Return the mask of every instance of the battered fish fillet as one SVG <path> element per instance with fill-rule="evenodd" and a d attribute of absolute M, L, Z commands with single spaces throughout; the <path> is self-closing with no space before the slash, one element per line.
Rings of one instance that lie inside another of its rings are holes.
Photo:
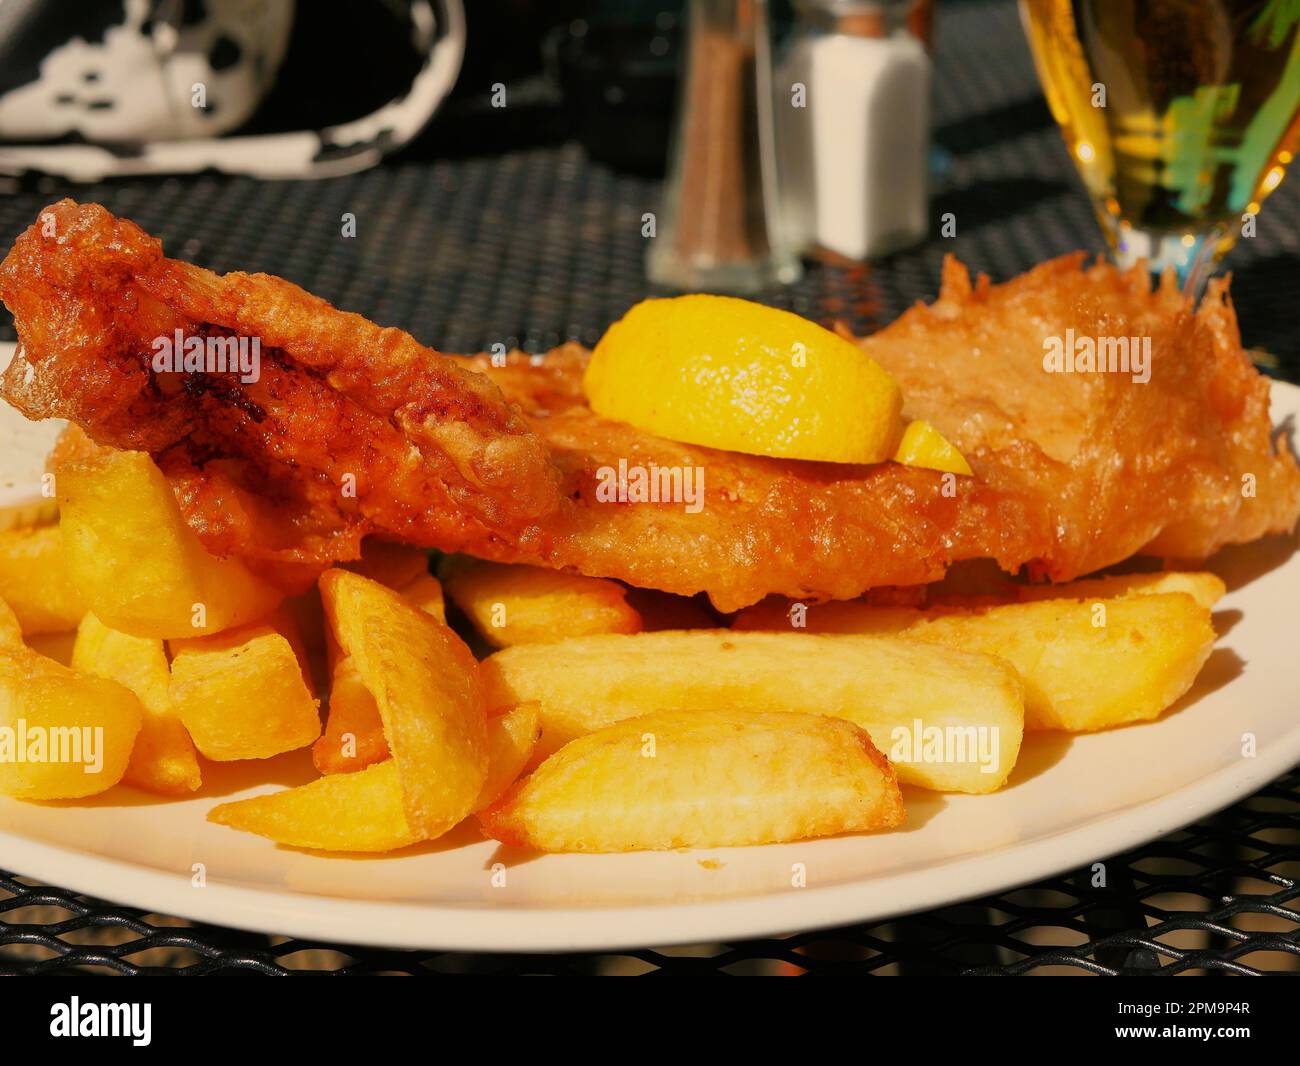
<path fill-rule="evenodd" d="M 419 345 L 409 335 L 343 312 L 277 277 L 214 273 L 163 257 L 160 242 L 100 207 L 64 200 L 44 210 L 0 265 L 0 296 L 15 316 L 21 348 L 0 383 L 0 394 L 30 418 L 66 417 L 102 444 L 151 452 L 172 480 L 187 518 L 213 552 L 318 566 L 329 558 L 355 558 L 361 536 L 380 527 L 397 537 L 453 543 L 529 528 L 559 507 L 557 474 L 545 447 L 490 381 Z M 237 373 L 155 373 L 155 338 L 174 338 L 178 330 L 185 337 L 258 337 L 261 371 L 256 382 L 242 382 Z"/>
<path fill-rule="evenodd" d="M 1144 551 L 1179 558 L 1203 558 L 1221 545 L 1292 529 L 1300 512 L 1300 472 L 1268 421 L 1268 386 L 1243 353 L 1225 283 L 1215 283 L 1194 315 L 1171 284 L 1152 292 L 1145 277 L 1067 255 L 996 288 L 949 260 L 940 298 L 859 343 L 898 378 L 909 417 L 926 418 L 964 451 L 976 475 L 965 479 L 893 464 L 850 466 L 760 458 L 667 441 L 591 413 L 580 388 L 587 353 L 571 345 L 538 360 L 514 354 L 504 366 L 437 355 L 401 333 L 335 310 L 286 282 L 262 275 L 216 275 L 168 259 L 140 229 L 97 208 L 64 202 L 54 207 L 53 237 L 29 229 L 0 267 L 0 296 L 15 314 L 22 349 L 0 384 L 0 394 L 31 417 L 68 416 L 100 443 L 149 450 L 169 475 L 187 519 L 211 550 L 266 567 L 318 568 L 356 555 L 358 538 L 369 533 L 482 557 L 564 568 L 682 594 L 705 591 L 721 611 L 735 610 L 774 592 L 797 599 L 850 598 L 869 589 L 937 581 L 954 561 L 983 558 L 1063 581 Z M 263 373 L 255 385 L 227 375 L 153 373 L 150 341 L 174 330 L 261 338 Z M 1042 367 L 1045 337 L 1151 337 L 1150 381 L 1141 385 L 1123 374 L 1049 374 Z M 602 490 L 623 462 L 625 470 L 701 469 L 704 507 L 694 514 L 684 502 L 610 502 Z"/>

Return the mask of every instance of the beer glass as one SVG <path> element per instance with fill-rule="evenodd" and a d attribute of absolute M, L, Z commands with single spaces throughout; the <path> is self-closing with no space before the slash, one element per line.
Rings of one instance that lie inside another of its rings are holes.
<path fill-rule="evenodd" d="M 1155 272 L 1174 266 L 1185 289 L 1196 296 L 1219 259 L 1241 236 L 1252 237 L 1262 202 L 1282 181 L 1300 138 L 1300 5 L 1294 0 L 1021 0 L 1022 18 L 1046 98 L 1089 193 L 1116 262 L 1124 267 L 1144 258 Z"/>

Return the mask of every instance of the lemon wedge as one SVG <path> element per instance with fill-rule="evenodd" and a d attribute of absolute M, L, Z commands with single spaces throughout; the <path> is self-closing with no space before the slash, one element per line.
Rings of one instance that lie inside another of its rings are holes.
<path fill-rule="evenodd" d="M 962 454 L 928 422 L 918 420 L 910 422 L 903 434 L 902 439 L 893 458 L 897 462 L 906 465 L 972 476 L 973 471 Z"/>
<path fill-rule="evenodd" d="M 892 459 L 902 432 L 900 388 L 889 374 L 854 344 L 795 314 L 745 300 L 710 294 L 641 301 L 607 331 L 592 354 L 583 383 L 593 411 L 670 439 L 748 454 L 843 463 L 874 463 Z"/>

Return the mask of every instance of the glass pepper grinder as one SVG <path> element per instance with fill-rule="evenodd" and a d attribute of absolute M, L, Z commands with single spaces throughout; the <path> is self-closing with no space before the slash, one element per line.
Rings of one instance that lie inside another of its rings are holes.
<path fill-rule="evenodd" d="M 781 237 L 778 206 L 767 0 L 691 0 L 687 58 L 670 158 L 668 180 L 654 238 L 648 250 L 647 269 L 651 282 L 678 289 L 750 293 L 798 279 L 800 264 Z"/>

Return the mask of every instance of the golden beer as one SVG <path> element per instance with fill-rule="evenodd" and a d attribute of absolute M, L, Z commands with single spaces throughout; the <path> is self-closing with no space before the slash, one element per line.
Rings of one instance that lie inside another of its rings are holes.
<path fill-rule="evenodd" d="M 1252 220 L 1264 198 L 1280 184 L 1300 140 L 1300 4 L 1294 0 L 1020 0 L 1027 34 L 1047 100 L 1092 198 L 1105 231 L 1121 263 L 1143 256 L 1184 269 L 1201 253 L 1221 255 Z"/>

